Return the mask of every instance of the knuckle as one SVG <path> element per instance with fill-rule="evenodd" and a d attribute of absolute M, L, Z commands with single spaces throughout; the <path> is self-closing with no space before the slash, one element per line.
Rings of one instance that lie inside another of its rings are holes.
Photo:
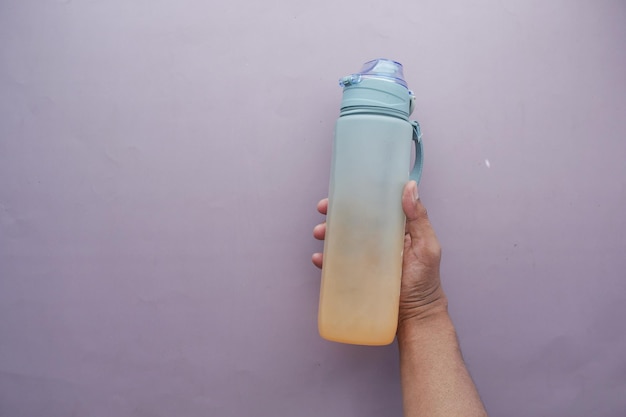
<path fill-rule="evenodd" d="M 435 242 L 430 249 L 431 255 L 434 258 L 438 260 L 441 258 L 442 250 L 442 249 L 439 243 L 437 242 Z"/>
<path fill-rule="evenodd" d="M 428 219 L 428 212 L 425 206 L 421 204 L 419 204 L 417 208 L 417 213 L 418 217 Z"/>
<path fill-rule="evenodd" d="M 441 258 L 442 249 L 438 241 L 434 240 L 425 241 L 421 251 L 422 258 L 425 263 L 431 264 L 435 264 L 439 262 Z"/>

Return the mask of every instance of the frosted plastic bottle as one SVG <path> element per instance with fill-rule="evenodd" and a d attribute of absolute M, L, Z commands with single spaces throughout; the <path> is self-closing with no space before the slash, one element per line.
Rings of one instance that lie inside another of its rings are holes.
<path fill-rule="evenodd" d="M 419 181 L 423 161 L 419 125 L 408 118 L 413 108 L 414 97 L 404 80 L 401 63 L 380 58 L 366 63 L 360 73 L 341 78 L 340 84 L 344 89 L 340 116 L 336 124 L 331 173 L 318 322 L 320 335 L 326 339 L 339 342 L 366 345 L 386 345 L 393 341 L 397 327 L 405 219 L 401 204 L 402 189 L 409 179 L 412 140 L 416 145 L 416 161 L 410 178 Z"/>

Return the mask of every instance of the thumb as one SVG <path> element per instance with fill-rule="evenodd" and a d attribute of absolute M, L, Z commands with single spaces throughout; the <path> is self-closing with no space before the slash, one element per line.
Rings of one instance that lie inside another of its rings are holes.
<path fill-rule="evenodd" d="M 408 232 L 413 242 L 419 239 L 430 238 L 434 233 L 428 217 L 426 209 L 419 198 L 419 196 L 416 181 L 409 181 L 405 186 L 402 197 L 402 207 L 406 217 L 406 232 Z"/>

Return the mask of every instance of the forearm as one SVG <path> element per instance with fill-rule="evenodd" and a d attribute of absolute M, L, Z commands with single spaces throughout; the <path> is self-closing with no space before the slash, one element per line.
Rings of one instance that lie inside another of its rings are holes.
<path fill-rule="evenodd" d="M 399 324 L 398 333 L 404 411 L 405 417 L 483 417 L 487 415 L 474 384 L 463 361 L 454 327 L 447 312 L 447 308 L 444 306 L 427 317 L 412 318 Z"/>

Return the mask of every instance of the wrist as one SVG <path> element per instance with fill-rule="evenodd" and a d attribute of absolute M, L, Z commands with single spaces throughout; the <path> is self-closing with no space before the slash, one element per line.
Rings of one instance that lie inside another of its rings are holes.
<path fill-rule="evenodd" d="M 448 313 L 448 302 L 446 296 L 442 294 L 442 296 L 426 305 L 407 310 L 400 313 L 399 317 L 397 335 L 399 340 L 406 338 L 411 338 L 416 335 L 427 334 L 435 329 L 450 330 L 455 331 Z"/>
<path fill-rule="evenodd" d="M 434 315 L 439 315 L 448 311 L 448 300 L 441 286 L 439 284 L 434 290 L 426 295 L 415 296 L 411 294 L 406 295 L 402 294 L 400 299 L 399 320 L 399 326 L 406 322 L 420 322 Z"/>

